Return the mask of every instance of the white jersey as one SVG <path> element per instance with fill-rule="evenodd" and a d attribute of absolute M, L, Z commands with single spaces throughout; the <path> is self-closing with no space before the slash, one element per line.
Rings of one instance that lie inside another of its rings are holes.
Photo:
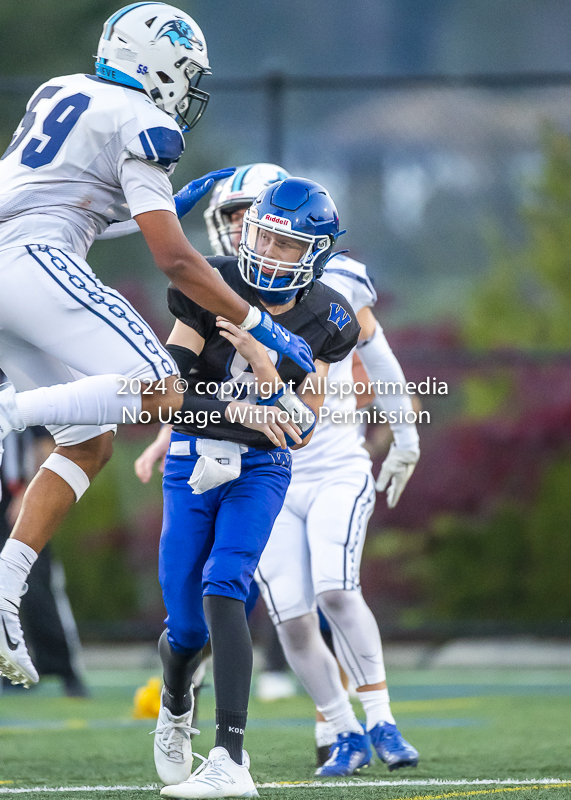
<path fill-rule="evenodd" d="M 364 438 L 361 425 L 356 421 L 333 423 L 329 417 L 325 417 L 317 424 L 311 440 L 308 445 L 299 450 L 292 451 L 293 462 L 292 473 L 294 482 L 298 477 L 323 476 L 317 466 L 319 463 L 326 464 L 328 469 L 346 464 L 348 457 L 359 458 L 369 461 L 369 455 L 363 446 Z M 320 280 L 344 296 L 357 314 L 364 307 L 374 306 L 377 298 L 375 290 L 367 274 L 365 265 L 343 255 L 337 255 L 328 262 Z M 353 363 L 353 350 L 349 355 L 341 361 L 331 364 L 328 375 L 328 383 L 330 387 L 353 383 L 352 367 Z M 356 410 L 356 396 L 352 392 L 341 400 L 339 394 L 328 393 L 323 404 L 332 411 L 351 412 L 347 415 L 352 418 L 352 412 Z"/>
<path fill-rule="evenodd" d="M 184 140 L 176 123 L 169 115 L 157 108 L 144 93 L 103 81 L 96 77 L 78 74 L 53 79 L 39 87 L 29 102 L 26 113 L 0 163 L 0 250 L 24 244 L 46 244 L 85 256 L 96 235 L 102 233 L 112 221 L 124 221 L 137 214 L 153 210 L 175 211 L 169 177 L 184 149 Z"/>

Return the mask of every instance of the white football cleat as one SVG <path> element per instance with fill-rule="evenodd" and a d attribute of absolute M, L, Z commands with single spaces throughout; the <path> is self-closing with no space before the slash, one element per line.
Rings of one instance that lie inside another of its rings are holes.
<path fill-rule="evenodd" d="M 197 754 L 203 761 L 202 765 L 192 774 L 188 780 L 177 785 L 165 786 L 161 791 L 161 796 L 176 798 L 215 798 L 238 797 L 257 797 L 258 793 L 249 771 L 250 760 L 247 752 L 243 750 L 243 764 L 239 765 L 233 761 L 225 748 L 218 746 L 211 750 L 207 759 Z"/>
<path fill-rule="evenodd" d="M 0 595 L 0 675 L 4 676 L 14 684 L 22 684 L 27 688 L 34 683 L 38 683 L 39 677 L 27 650 L 18 614 L 20 602 L 20 598 L 15 598 Z"/>
<path fill-rule="evenodd" d="M 190 691 L 192 705 L 190 710 L 182 715 L 178 716 L 173 715 L 164 705 L 163 701 L 165 689 L 161 691 L 161 703 L 156 728 L 153 732 L 155 736 L 154 741 L 154 757 L 156 769 L 159 777 L 164 784 L 171 784 L 180 783 L 187 780 L 191 774 L 192 770 L 193 757 L 191 739 L 191 734 L 199 734 L 198 730 L 191 726 L 194 705 L 193 686 Z"/>

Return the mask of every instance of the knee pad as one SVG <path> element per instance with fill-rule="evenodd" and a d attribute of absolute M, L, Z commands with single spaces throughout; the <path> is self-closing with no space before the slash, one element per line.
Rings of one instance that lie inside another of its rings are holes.
<path fill-rule="evenodd" d="M 72 460 L 57 453 L 52 453 L 40 467 L 48 469 L 56 474 L 60 477 L 71 487 L 75 494 L 77 503 L 90 484 L 90 480 L 84 471 Z"/>

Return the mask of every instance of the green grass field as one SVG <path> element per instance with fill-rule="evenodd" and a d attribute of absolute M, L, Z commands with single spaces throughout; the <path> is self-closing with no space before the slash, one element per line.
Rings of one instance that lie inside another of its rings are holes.
<path fill-rule="evenodd" d="M 391 671 L 389 676 L 395 716 L 403 733 L 421 752 L 419 768 L 391 773 L 377 760 L 357 778 L 347 779 L 341 787 L 325 782 L 315 786 L 312 706 L 306 696 L 267 704 L 252 700 L 245 744 L 252 758 L 252 773 L 262 796 L 292 800 L 316 798 L 377 800 L 435 798 L 513 798 L 517 800 L 562 800 L 571 798 L 571 671 L 563 670 L 426 670 L 422 671 Z M 150 677 L 146 672 L 104 671 L 89 674 L 93 699 L 76 700 L 59 697 L 59 685 L 46 681 L 36 690 L 5 693 L 0 699 L 0 796 L 20 795 L 25 798 L 44 798 L 53 794 L 69 797 L 123 800 L 158 797 L 152 752 L 152 721 L 134 721 L 131 716 L 133 691 Z M 212 689 L 205 689 L 201 698 L 201 736 L 195 739 L 195 749 L 205 756 L 214 741 Z M 517 783 L 543 779 L 568 781 L 567 785 Z M 483 779 L 508 783 L 473 783 Z M 307 782 L 310 786 L 291 786 L 292 782 Z M 435 786 L 434 779 L 453 782 Z M 282 786 L 263 786 L 282 782 Z"/>

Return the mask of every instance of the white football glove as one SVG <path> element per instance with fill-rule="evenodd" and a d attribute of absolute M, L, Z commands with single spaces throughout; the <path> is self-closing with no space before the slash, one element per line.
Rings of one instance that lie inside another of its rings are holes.
<path fill-rule="evenodd" d="M 382 465 L 376 484 L 376 490 L 381 492 L 387 489 L 387 504 L 390 509 L 395 507 L 408 481 L 412 475 L 420 454 L 418 451 L 399 449 L 392 443 L 388 454 Z"/>

